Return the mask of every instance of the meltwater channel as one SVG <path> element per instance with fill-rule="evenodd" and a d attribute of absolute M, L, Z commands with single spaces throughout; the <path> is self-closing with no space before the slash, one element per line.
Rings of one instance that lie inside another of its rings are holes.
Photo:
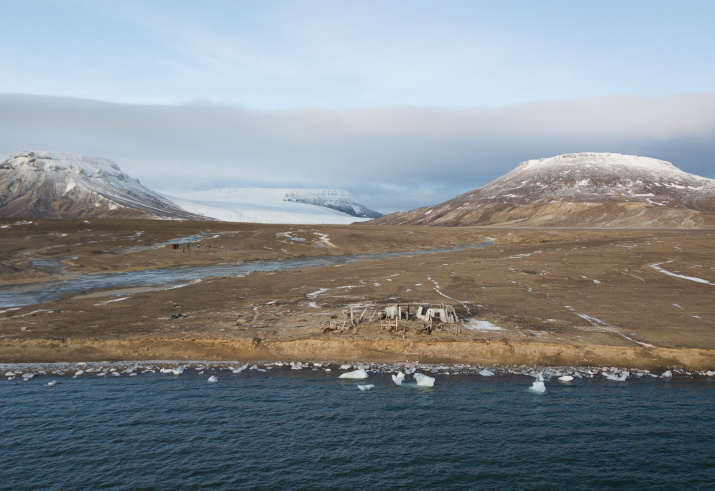
<path fill-rule="evenodd" d="M 169 268 L 110 273 L 73 273 L 66 271 L 60 260 L 55 259 L 37 258 L 32 262 L 35 267 L 63 277 L 61 279 L 0 287 L 0 308 L 8 308 L 41 303 L 52 301 L 78 294 L 102 289 L 107 290 L 132 287 L 135 292 L 160 288 L 173 288 L 183 286 L 204 278 L 237 275 L 260 271 L 266 272 L 344 264 L 406 256 L 432 254 L 492 246 L 492 242 L 484 242 L 479 244 L 440 249 L 380 253 L 356 255 L 304 257 L 269 260 L 260 260 L 232 263 L 222 263 L 206 266 Z"/>
<path fill-rule="evenodd" d="M 527 390 L 533 379 L 511 375 L 439 375 L 433 388 L 397 387 L 387 371 L 371 373 L 368 381 L 376 387 L 367 391 L 358 390 L 356 381 L 339 380 L 337 371 L 281 369 L 247 370 L 239 374 L 216 368 L 199 371 L 191 369 L 179 376 L 155 372 L 132 376 L 39 376 L 26 381 L 0 379 L 0 489 L 466 489 L 715 489 L 715 382 L 710 378 L 630 378 L 624 382 L 614 382 L 598 376 L 565 384 L 547 380 L 547 392 L 539 395 Z M 215 384 L 206 381 L 211 374 L 219 379 Z"/>

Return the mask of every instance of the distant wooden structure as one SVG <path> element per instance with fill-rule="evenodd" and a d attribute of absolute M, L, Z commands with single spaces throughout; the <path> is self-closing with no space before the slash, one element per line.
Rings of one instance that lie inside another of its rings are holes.
<path fill-rule="evenodd" d="M 436 304 L 428 304 L 424 303 L 416 304 L 404 304 L 394 303 L 392 304 L 387 304 L 383 312 L 379 317 L 382 322 L 381 327 L 396 331 L 400 330 L 400 321 L 422 321 L 425 325 L 425 329 L 431 333 L 435 326 L 441 324 L 450 324 L 458 322 L 458 318 L 453 306 L 444 303 Z M 402 327 L 406 330 L 407 326 L 404 323 Z"/>
<path fill-rule="evenodd" d="M 452 305 L 441 303 L 437 304 L 421 303 L 416 304 L 402 303 L 388 303 L 383 310 L 372 308 L 370 316 L 368 310 L 370 306 L 352 306 L 342 311 L 342 318 L 334 315 L 323 330 L 324 333 L 332 332 L 339 333 L 350 331 L 354 328 L 357 333 L 358 326 L 362 323 L 372 322 L 376 316 L 382 328 L 397 332 L 406 332 L 411 324 L 422 322 L 423 329 L 430 333 L 439 325 L 455 323 L 459 322 L 455 309 Z"/>

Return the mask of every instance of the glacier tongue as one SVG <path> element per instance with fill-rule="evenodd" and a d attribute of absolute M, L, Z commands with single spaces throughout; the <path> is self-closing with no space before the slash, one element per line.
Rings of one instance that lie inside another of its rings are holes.
<path fill-rule="evenodd" d="M 220 188 L 206 191 L 178 192 L 166 191 L 164 195 L 185 210 L 219 220 L 228 221 L 262 223 L 305 224 L 347 224 L 367 220 L 369 213 L 377 213 L 356 201 L 347 191 L 328 189 L 249 188 Z"/>

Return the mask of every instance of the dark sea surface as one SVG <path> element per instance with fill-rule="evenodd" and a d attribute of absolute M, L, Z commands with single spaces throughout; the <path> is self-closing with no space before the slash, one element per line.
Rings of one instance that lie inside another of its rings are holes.
<path fill-rule="evenodd" d="M 643 377 L 615 383 L 599 375 L 565 384 L 550 378 L 545 395 L 527 391 L 534 378 L 514 375 L 437 375 L 434 388 L 396 387 L 388 373 L 372 373 L 366 381 L 338 380 L 339 371 L 290 370 L 283 367 L 261 372 L 249 369 L 237 375 L 225 370 L 188 370 L 180 376 L 157 373 L 100 377 L 88 373 L 80 377 L 41 375 L 27 381 L 0 379 L 0 489 L 184 489 L 189 488 L 264 489 L 715 489 L 715 381 L 711 378 L 676 377 L 668 380 Z M 375 389 L 359 391 L 357 384 L 375 384 Z M 206 381 L 211 374 L 219 379 L 215 384 Z M 54 387 L 44 385 L 56 379 Z"/>

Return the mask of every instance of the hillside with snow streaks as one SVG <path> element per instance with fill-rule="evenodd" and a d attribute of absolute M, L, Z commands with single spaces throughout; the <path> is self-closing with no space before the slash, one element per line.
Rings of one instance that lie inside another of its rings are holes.
<path fill-rule="evenodd" d="M 192 219 L 200 218 L 179 208 L 158 194 L 145 187 L 138 181 L 123 173 L 116 163 L 105 158 L 55 152 L 25 151 L 11 156 L 0 165 L 0 216 L 22 218 L 137 218 Z"/>
<path fill-rule="evenodd" d="M 481 187 L 438 205 L 390 215 L 377 219 L 373 223 L 443 225 L 447 226 L 503 224 L 533 226 L 644 227 L 715 227 L 715 180 L 686 173 L 667 162 L 650 158 L 610 153 L 578 153 L 527 161 L 520 164 L 510 172 Z"/>
<path fill-rule="evenodd" d="M 218 220 L 243 222 L 299 224 L 346 224 L 366 220 L 379 214 L 356 201 L 347 191 L 327 189 L 249 188 L 223 188 L 206 191 L 184 192 L 166 192 L 164 196 L 186 211 L 203 215 Z"/>

